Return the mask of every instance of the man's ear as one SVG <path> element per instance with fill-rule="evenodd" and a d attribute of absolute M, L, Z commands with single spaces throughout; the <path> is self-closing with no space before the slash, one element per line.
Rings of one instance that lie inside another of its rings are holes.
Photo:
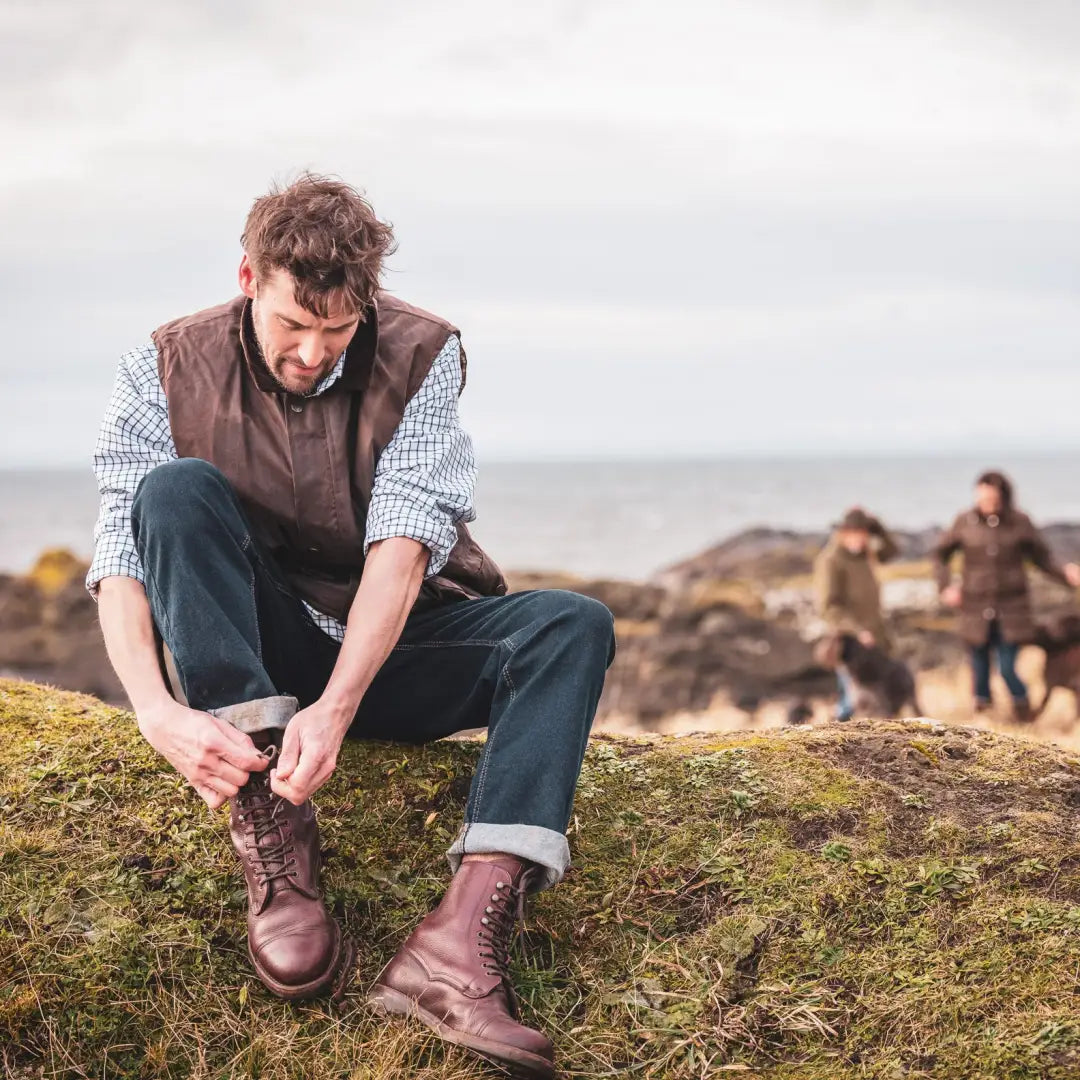
<path fill-rule="evenodd" d="M 248 256 L 245 252 L 242 257 L 238 272 L 238 281 L 242 294 L 251 299 L 255 299 L 257 295 L 257 281 L 255 273 Z"/>

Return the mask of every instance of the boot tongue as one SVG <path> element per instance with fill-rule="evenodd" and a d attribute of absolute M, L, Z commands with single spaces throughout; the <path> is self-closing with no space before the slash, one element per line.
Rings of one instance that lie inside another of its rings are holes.
<path fill-rule="evenodd" d="M 294 881 L 283 873 L 291 863 L 292 837 L 290 823 L 282 799 L 270 789 L 269 764 L 265 770 L 251 772 L 247 783 L 239 791 L 243 800 L 245 819 L 255 841 L 254 847 L 259 854 L 253 857 L 260 866 L 265 877 L 263 882 L 264 896 L 261 908 L 281 889 L 295 887 Z M 252 740 L 256 747 L 271 764 L 278 755 L 281 739 L 279 729 L 254 733 Z"/>

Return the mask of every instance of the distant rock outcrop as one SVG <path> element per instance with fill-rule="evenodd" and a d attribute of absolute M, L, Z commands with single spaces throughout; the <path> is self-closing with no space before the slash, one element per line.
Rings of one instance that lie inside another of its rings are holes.
<path fill-rule="evenodd" d="M 106 701 L 119 704 L 125 700 L 123 690 L 107 659 L 97 617 L 96 605 L 82 584 L 88 566 L 67 552 L 53 550 L 44 552 L 30 573 L 24 576 L 0 575 L 0 671 L 26 678 L 92 694 Z"/>
<path fill-rule="evenodd" d="M 826 534 L 761 528 L 748 530 L 662 571 L 647 582 L 579 578 L 565 573 L 510 573 L 510 589 L 567 588 L 604 602 L 616 616 L 619 646 L 599 709 L 599 717 L 650 729 L 673 715 L 707 711 L 719 703 L 750 715 L 766 703 L 782 704 L 832 694 L 835 677 L 815 663 L 811 647 L 823 630 L 815 612 L 810 573 Z M 65 552 L 47 552 L 27 577 L 0 576 L 0 671 L 90 693 L 112 703 L 124 703 L 124 694 L 105 656 L 94 604 L 81 585 L 85 566 Z M 882 570 L 882 596 L 901 657 L 917 671 L 957 668 L 965 651 L 953 632 L 951 615 L 940 610 L 928 559 L 938 532 L 930 529 L 915 533 L 896 533 L 902 556 Z M 1035 574 L 1032 581 L 1039 614 L 1051 615 L 1076 606 L 1071 593 Z M 1080 558 L 1080 526 L 1060 524 L 1045 529 L 1061 559 Z"/>

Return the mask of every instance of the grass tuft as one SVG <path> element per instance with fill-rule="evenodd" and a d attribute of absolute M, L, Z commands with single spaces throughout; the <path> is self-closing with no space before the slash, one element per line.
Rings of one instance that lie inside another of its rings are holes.
<path fill-rule="evenodd" d="M 571 828 L 575 866 L 564 884 L 536 900 L 514 960 L 525 1016 L 554 1036 L 564 1076 L 690 1079 L 731 1075 L 787 1080 L 924 1077 L 1062 1080 L 1080 1075 L 1080 821 L 1080 764 L 1054 748 L 987 733 L 898 722 L 854 722 L 841 729 L 637 739 L 597 736 L 590 745 Z M 211 814 L 139 737 L 131 715 L 82 696 L 0 680 L 0 1072 L 20 1080 L 48 1077 L 462 1080 L 491 1074 L 487 1068 L 411 1026 L 379 1021 L 363 1003 L 365 986 L 446 885 L 444 850 L 456 831 L 479 745 L 459 740 L 418 748 L 369 743 L 346 746 L 337 774 L 318 797 L 329 901 L 361 945 L 361 970 L 340 1011 L 322 1002 L 290 1007 L 273 999 L 252 979 L 244 948 L 244 898 L 227 840 L 226 813 Z"/>

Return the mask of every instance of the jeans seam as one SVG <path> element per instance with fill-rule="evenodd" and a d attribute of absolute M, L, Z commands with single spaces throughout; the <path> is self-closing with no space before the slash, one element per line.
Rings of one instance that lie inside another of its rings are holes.
<path fill-rule="evenodd" d="M 489 733 L 484 749 L 477 779 L 477 791 L 471 814 L 465 824 L 465 830 L 462 838 L 463 852 L 469 830 L 479 810 L 486 783 L 490 759 L 490 754 L 499 729 L 498 723 L 492 731 L 489 726 Z M 500 677 L 504 679 L 510 691 L 510 696 L 507 709 L 512 706 L 516 695 L 516 688 L 509 673 L 509 666 L 518 646 L 508 638 L 499 643 L 510 650 L 500 672 Z"/>
<path fill-rule="evenodd" d="M 433 641 L 411 644 L 399 644 L 394 646 L 394 651 L 408 651 L 432 648 L 450 648 L 481 645 L 488 646 L 500 646 L 506 643 L 505 640 L 473 639 L 465 639 L 457 641 Z"/>
<path fill-rule="evenodd" d="M 252 539 L 249 534 L 245 534 L 241 542 L 241 551 L 248 556 L 251 571 L 250 580 L 250 589 L 252 605 L 252 609 L 254 616 L 256 644 L 256 653 L 259 663 L 264 666 L 261 636 L 261 631 L 259 626 L 258 605 L 256 593 L 256 575 L 254 566 L 250 564 L 250 556 L 249 551 L 252 547 Z"/>

